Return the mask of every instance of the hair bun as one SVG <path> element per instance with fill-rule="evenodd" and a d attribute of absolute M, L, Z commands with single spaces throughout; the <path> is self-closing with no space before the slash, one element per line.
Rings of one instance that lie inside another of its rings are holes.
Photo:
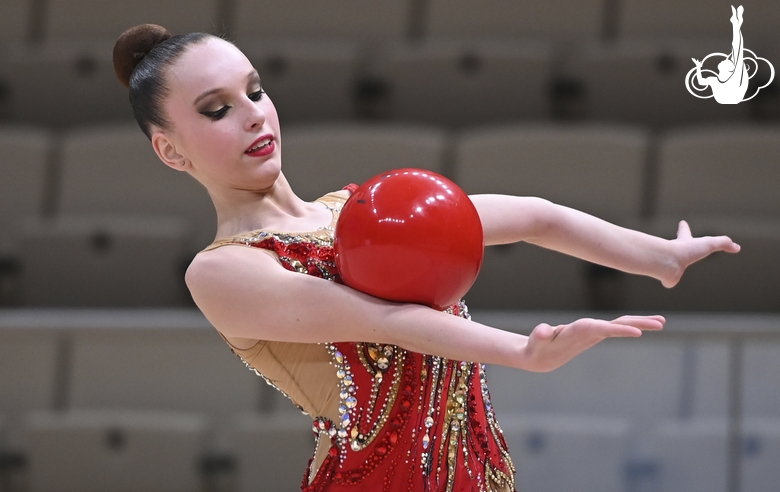
<path fill-rule="evenodd" d="M 118 39 L 114 47 L 113 54 L 113 61 L 116 74 L 122 84 L 129 88 L 130 78 L 135 68 L 145 56 L 156 46 L 172 36 L 168 30 L 158 25 L 152 24 L 143 24 L 131 28 L 125 31 Z"/>

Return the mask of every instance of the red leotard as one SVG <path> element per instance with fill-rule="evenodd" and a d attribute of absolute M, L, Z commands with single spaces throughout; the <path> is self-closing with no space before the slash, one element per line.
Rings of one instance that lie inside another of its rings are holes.
<path fill-rule="evenodd" d="M 302 486 L 303 492 L 380 491 L 393 492 L 514 491 L 514 468 L 491 404 L 483 364 L 455 361 L 409 351 L 397 346 L 357 342 L 327 343 L 339 383 L 339 419 L 335 422 L 325 417 L 314 417 L 313 429 L 319 445 L 329 444 L 329 453 L 310 482 L 311 470 L 307 469 Z M 324 236 L 313 236 L 256 231 L 214 244 L 238 243 L 275 252 L 283 266 L 290 270 L 340 282 L 333 251 L 333 230 Z M 333 212 L 335 220 L 346 199 L 329 194 L 321 199 Z M 463 301 L 446 309 L 453 315 L 470 318 Z M 344 187 L 352 192 L 357 184 Z"/>

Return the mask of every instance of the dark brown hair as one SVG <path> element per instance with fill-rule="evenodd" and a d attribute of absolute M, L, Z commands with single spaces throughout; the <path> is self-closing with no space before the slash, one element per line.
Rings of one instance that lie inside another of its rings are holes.
<path fill-rule="evenodd" d="M 179 35 L 173 35 L 163 27 L 153 24 L 143 24 L 129 29 L 120 36 L 114 46 L 113 55 L 114 66 L 117 76 L 122 84 L 129 88 L 129 98 L 136 120 L 144 133 L 150 138 L 152 124 L 164 129 L 170 126 L 163 109 L 163 102 L 168 93 L 165 76 L 167 68 L 179 58 L 186 48 L 214 36 L 208 33 L 198 32 Z"/>

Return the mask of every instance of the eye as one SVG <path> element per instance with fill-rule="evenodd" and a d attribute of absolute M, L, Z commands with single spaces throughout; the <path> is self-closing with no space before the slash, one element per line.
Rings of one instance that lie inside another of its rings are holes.
<path fill-rule="evenodd" d="M 256 102 L 262 99 L 262 94 L 266 93 L 261 88 L 260 90 L 250 93 L 247 97 L 251 100 Z"/>
<path fill-rule="evenodd" d="M 218 120 L 222 118 L 227 112 L 231 107 L 227 105 L 215 111 L 201 111 L 200 113 L 209 118 L 214 120 Z"/>

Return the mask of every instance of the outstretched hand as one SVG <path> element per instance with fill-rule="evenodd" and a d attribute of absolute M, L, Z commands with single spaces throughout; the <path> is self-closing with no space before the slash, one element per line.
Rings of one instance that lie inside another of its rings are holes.
<path fill-rule="evenodd" d="M 677 234 L 677 238 L 671 242 L 677 262 L 677 267 L 668 278 L 662 279 L 662 283 L 665 287 L 670 288 L 677 284 L 688 266 L 706 257 L 715 252 L 721 251 L 731 253 L 736 253 L 740 251 L 740 246 L 734 242 L 727 236 L 715 236 L 693 237 L 689 226 L 686 221 L 680 221 Z"/>
<path fill-rule="evenodd" d="M 538 372 L 545 372 L 553 370 L 563 365 L 584 351 L 607 338 L 620 337 L 638 337 L 646 330 L 661 330 L 665 322 L 663 316 L 623 316 L 611 321 L 587 318 L 577 320 L 572 323 L 553 327 L 548 324 L 540 324 L 530 334 L 524 355 L 526 359 L 524 366 L 528 370 Z"/>

